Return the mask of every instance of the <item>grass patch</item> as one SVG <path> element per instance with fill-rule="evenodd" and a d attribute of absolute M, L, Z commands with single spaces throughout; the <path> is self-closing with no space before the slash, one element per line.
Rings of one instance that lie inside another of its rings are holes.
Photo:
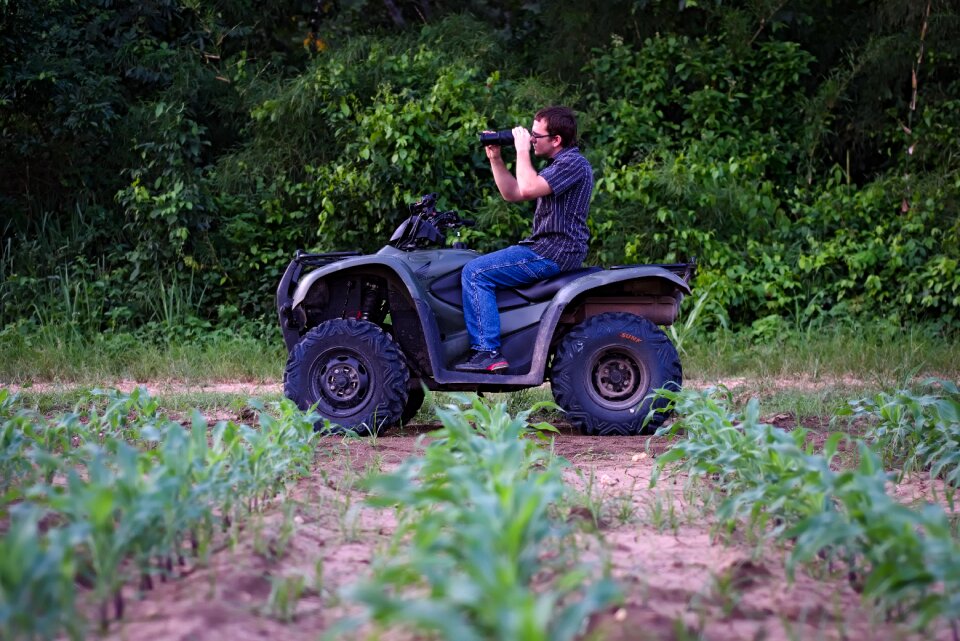
<path fill-rule="evenodd" d="M 861 327 L 849 324 L 793 330 L 779 326 L 774 333 L 755 328 L 739 332 L 693 333 L 684 338 L 683 368 L 688 387 L 724 383 L 733 391 L 733 409 L 741 409 L 750 398 L 758 398 L 768 414 L 789 413 L 797 417 L 818 417 L 827 420 L 846 407 L 849 399 L 893 389 L 915 389 L 918 382 L 931 376 L 957 381 L 960 377 L 960 343 L 923 326 L 903 331 L 878 323 Z M 22 392 L 23 400 L 41 411 L 67 410 L 73 406 L 86 390 L 30 390 L 29 384 L 50 382 L 83 388 L 110 387 L 124 381 L 149 382 L 156 397 L 168 411 L 179 412 L 195 406 L 202 411 L 221 412 L 243 405 L 250 394 L 244 391 L 228 392 L 199 390 L 203 383 L 233 381 L 280 385 L 286 353 L 282 340 L 267 329 L 216 330 L 182 339 L 111 332 L 87 337 L 69 327 L 44 326 L 36 330 L 13 324 L 0 332 L 0 385 L 28 386 Z M 548 385 L 506 394 L 486 394 L 492 401 L 507 403 L 508 411 L 514 414 L 553 397 Z M 413 423 L 435 422 L 435 407 L 451 403 L 451 397 L 443 393 L 429 393 Z M 563 421 L 561 411 L 540 409 L 537 420 Z M 267 400 L 278 398 L 280 393 L 264 395 Z M 167 392 L 165 382 L 175 382 Z"/>
<path fill-rule="evenodd" d="M 765 385 L 763 379 L 758 379 L 737 388 L 733 396 L 732 409 L 742 410 L 750 400 L 755 398 L 762 403 L 764 414 L 768 416 L 784 414 L 790 414 L 798 418 L 817 417 L 827 422 L 839 412 L 848 408 L 850 399 L 880 390 L 880 386 L 870 385 L 859 386 L 842 384 L 815 388 L 799 387 L 786 387 L 776 388 Z"/>
<path fill-rule="evenodd" d="M 220 415 L 228 412 L 238 417 L 249 405 L 252 394 L 196 391 L 161 393 L 152 395 L 160 410 L 178 420 L 187 420 L 190 410 L 196 409 L 207 415 Z M 84 405 L 89 401 L 93 387 L 78 387 L 44 391 L 33 391 L 28 388 L 18 391 L 18 401 L 21 406 L 45 414 L 67 412 Z M 275 394 L 260 394 L 255 397 L 262 402 L 280 401 L 283 397 L 279 392 Z"/>
<path fill-rule="evenodd" d="M 723 332 L 707 335 L 697 335 L 684 341 L 685 352 L 682 356 L 685 378 L 708 379 L 735 376 L 773 380 L 784 378 L 831 379 L 850 379 L 874 384 L 878 387 L 900 387 L 917 376 L 936 376 L 955 379 L 960 373 L 960 342 L 924 327 L 901 330 L 878 324 L 864 326 L 844 324 L 800 330 L 782 330 L 769 334 L 748 330 L 737 333 Z"/>
<path fill-rule="evenodd" d="M 0 381 L 19 384 L 35 381 L 55 381 L 96 384 L 106 380 L 174 380 L 190 382 L 220 380 L 279 382 L 287 353 L 278 335 L 241 331 L 212 330 L 208 333 L 183 339 L 142 336 L 132 333 L 107 333 L 85 336 L 68 327 L 52 326 L 31 330 L 19 325 L 0 330 Z M 881 325 L 865 326 L 839 325 L 798 330 L 782 329 L 769 335 L 751 330 L 707 334 L 697 333 L 684 339 L 682 358 L 686 380 L 709 380 L 735 376 L 770 381 L 793 378 L 809 380 L 847 379 L 853 384 L 872 384 L 878 388 L 902 387 L 915 377 L 934 376 L 955 380 L 960 374 L 960 342 L 922 327 L 900 331 Z M 530 405 L 519 401 L 519 407 Z"/>
<path fill-rule="evenodd" d="M 106 381 L 132 380 L 139 381 L 174 380 L 188 382 L 236 380 L 262 382 L 277 382 L 281 376 L 286 354 L 282 341 L 241 333 L 216 331 L 202 337 L 176 340 L 125 333 L 107 333 L 85 336 L 69 328 L 45 327 L 36 331 L 27 331 L 21 326 L 12 326 L 0 332 L 0 381 L 20 385 L 43 381 L 53 381 L 76 384 L 101 385 Z"/>

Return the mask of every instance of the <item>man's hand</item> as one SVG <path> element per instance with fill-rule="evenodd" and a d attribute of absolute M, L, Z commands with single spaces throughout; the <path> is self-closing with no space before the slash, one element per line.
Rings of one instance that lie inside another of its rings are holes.
<path fill-rule="evenodd" d="M 498 145 L 485 145 L 485 151 L 488 159 L 492 161 L 501 159 L 501 147 Z M 485 129 L 483 133 L 494 133 L 493 131 Z"/>
<path fill-rule="evenodd" d="M 531 153 L 533 146 L 533 136 L 525 127 L 517 126 L 512 131 L 517 152 L 516 177 L 516 188 L 511 194 L 513 201 L 519 201 L 532 200 L 552 193 L 551 188 L 544 178 L 538 175 L 532 164 Z"/>
<path fill-rule="evenodd" d="M 525 128 L 521 126 L 516 126 L 512 131 L 515 146 L 518 153 L 522 151 L 529 154 L 532 146 L 531 142 L 532 138 L 530 132 Z"/>

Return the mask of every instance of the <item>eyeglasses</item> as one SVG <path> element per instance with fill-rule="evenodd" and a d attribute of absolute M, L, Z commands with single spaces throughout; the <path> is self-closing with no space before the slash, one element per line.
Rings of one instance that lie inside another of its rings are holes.
<path fill-rule="evenodd" d="M 551 138 L 555 136 L 552 134 L 541 134 L 531 133 L 531 138 L 533 139 L 546 138 Z"/>

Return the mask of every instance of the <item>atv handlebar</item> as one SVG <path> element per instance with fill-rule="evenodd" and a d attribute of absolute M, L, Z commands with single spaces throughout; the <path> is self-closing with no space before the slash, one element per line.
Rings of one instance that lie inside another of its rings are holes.
<path fill-rule="evenodd" d="M 450 229 L 457 229 L 461 227 L 472 227 L 476 225 L 476 221 L 460 218 L 460 214 L 452 209 L 448 211 L 437 211 L 437 194 L 426 194 L 416 202 L 410 205 L 410 217 L 403 221 L 391 237 L 389 244 L 405 251 L 411 251 L 424 248 L 432 245 L 442 247 L 446 239 L 443 232 Z"/>
<path fill-rule="evenodd" d="M 462 227 L 474 227 L 475 221 L 461 218 L 456 210 L 438 211 L 436 206 L 437 200 L 437 193 L 423 195 L 420 200 L 410 205 L 410 216 L 402 222 L 390 239 L 389 244 L 405 251 L 411 251 L 431 246 L 445 246 L 445 231 Z"/>
<path fill-rule="evenodd" d="M 440 211 L 436 210 L 437 195 L 435 192 L 422 196 L 420 200 L 410 205 L 411 216 L 418 216 L 422 220 L 431 223 L 438 228 L 445 229 L 449 229 L 463 226 L 472 227 L 476 225 L 475 221 L 461 218 L 456 210 Z"/>
<path fill-rule="evenodd" d="M 448 210 L 450 211 L 436 212 L 433 217 L 425 218 L 437 227 L 443 229 L 452 229 L 460 227 L 473 227 L 477 223 L 473 220 L 460 218 L 458 212 L 454 210 Z"/>

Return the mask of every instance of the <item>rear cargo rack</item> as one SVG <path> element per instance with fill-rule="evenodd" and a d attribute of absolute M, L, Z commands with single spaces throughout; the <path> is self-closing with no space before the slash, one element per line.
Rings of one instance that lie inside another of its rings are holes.
<path fill-rule="evenodd" d="M 305 253 L 298 250 L 295 254 L 294 261 L 302 265 L 311 266 L 315 267 L 329 264 L 349 257 L 360 256 L 364 254 L 359 251 L 344 251 L 316 254 Z"/>
<path fill-rule="evenodd" d="M 684 281 L 689 283 L 692 278 L 696 275 L 697 264 L 696 261 L 688 263 L 656 264 L 637 264 L 615 265 L 608 268 L 612 270 L 633 268 L 642 267 L 659 267 L 671 272 L 683 278 Z"/>

